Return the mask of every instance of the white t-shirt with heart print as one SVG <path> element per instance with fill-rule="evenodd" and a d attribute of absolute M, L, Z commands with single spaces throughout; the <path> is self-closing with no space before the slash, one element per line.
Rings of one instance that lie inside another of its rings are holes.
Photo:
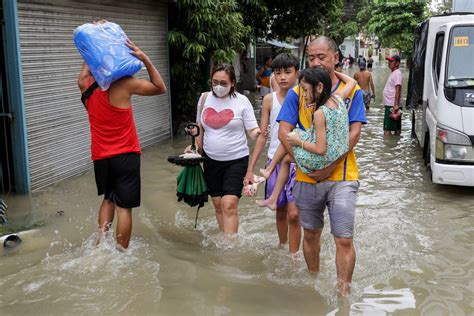
<path fill-rule="evenodd" d="M 214 160 L 221 161 L 226 161 L 238 159 L 249 155 L 249 150 L 247 142 L 246 130 L 251 130 L 258 127 L 253 108 L 247 97 L 241 94 L 236 92 L 236 97 L 217 98 L 210 91 L 201 111 L 202 94 L 198 102 L 197 111 L 197 122 L 202 124 L 204 128 L 204 141 L 203 149 L 207 156 Z"/>

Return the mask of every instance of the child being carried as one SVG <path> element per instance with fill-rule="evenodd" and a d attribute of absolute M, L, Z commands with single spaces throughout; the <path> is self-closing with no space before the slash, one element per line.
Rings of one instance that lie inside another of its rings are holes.
<path fill-rule="evenodd" d="M 302 71 L 299 76 L 300 87 L 303 91 L 306 107 L 313 109 L 312 115 L 313 125 L 307 130 L 296 128 L 287 135 L 287 140 L 293 147 L 294 160 L 286 151 L 284 147 L 280 144 L 270 165 L 265 169 L 261 169 L 262 175 L 267 179 L 276 167 L 278 162 L 281 161 L 281 168 L 273 191 L 269 199 L 256 201 L 257 205 L 275 210 L 278 197 L 288 179 L 291 162 L 296 162 L 297 166 L 306 174 L 325 168 L 349 151 L 349 124 L 347 110 L 344 102 L 356 85 L 356 81 L 347 75 L 336 72 L 338 78 L 345 82 L 345 87 L 331 95 L 332 83 L 328 73 L 323 68 L 309 68 Z"/>

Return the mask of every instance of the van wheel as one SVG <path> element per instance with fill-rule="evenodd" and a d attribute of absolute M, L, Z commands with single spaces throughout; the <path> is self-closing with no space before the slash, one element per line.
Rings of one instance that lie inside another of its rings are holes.
<path fill-rule="evenodd" d="M 429 173 L 429 177 L 432 182 L 433 182 L 433 176 L 431 168 L 431 163 L 430 165 L 431 159 L 431 151 L 430 147 L 429 134 L 427 133 L 426 132 L 423 151 L 423 155 L 424 163 Z"/>

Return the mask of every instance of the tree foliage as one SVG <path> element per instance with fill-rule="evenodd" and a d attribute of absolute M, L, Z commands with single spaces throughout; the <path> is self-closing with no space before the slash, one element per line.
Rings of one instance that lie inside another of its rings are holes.
<path fill-rule="evenodd" d="M 283 40 L 290 38 L 300 38 L 307 35 L 320 34 L 322 30 L 321 20 L 334 11 L 341 10 L 340 3 L 343 0 L 295 0 L 291 1 L 285 0 L 254 0 L 248 1 L 244 0 L 240 0 L 245 17 L 247 25 L 251 25 L 254 31 L 255 37 L 271 38 Z M 252 2 L 250 6 L 244 2 Z"/>
<path fill-rule="evenodd" d="M 422 1 L 413 1 L 409 2 L 386 2 L 374 3 L 364 9 L 358 15 L 359 21 L 364 27 L 367 33 L 376 35 L 379 39 L 381 45 L 385 47 L 391 47 L 396 48 L 403 52 L 408 53 L 412 50 L 413 42 L 413 32 L 417 25 L 426 18 L 427 10 L 426 2 Z"/>
<path fill-rule="evenodd" d="M 195 105 L 201 91 L 208 89 L 208 83 L 210 63 L 231 62 L 236 53 L 245 49 L 246 41 L 250 33 L 250 27 L 243 24 L 243 16 L 239 11 L 239 6 L 236 0 L 179 0 L 175 6 L 171 8 L 168 41 L 170 45 L 171 80 L 171 90 L 173 125 L 176 132 L 179 127 L 179 122 L 194 121 L 195 113 Z"/>
<path fill-rule="evenodd" d="M 431 14 L 436 15 L 444 14 L 452 12 L 453 4 L 453 0 L 447 0 L 435 6 L 430 8 Z"/>
<path fill-rule="evenodd" d="M 239 9 L 242 14 L 244 21 L 244 25 L 248 26 L 251 31 L 249 35 L 253 38 L 264 37 L 269 31 L 269 26 L 267 23 L 269 14 L 269 10 L 266 4 L 266 0 L 238 0 Z"/>
<path fill-rule="evenodd" d="M 347 36 L 355 35 L 363 29 L 369 34 L 376 35 L 384 47 L 394 47 L 406 52 L 412 48 L 413 30 L 417 24 L 424 19 L 426 7 L 424 0 L 293 0 L 179 0 L 170 5 L 168 41 L 170 45 L 172 115 L 175 133 L 179 127 L 179 123 L 194 120 L 196 102 L 200 93 L 208 88 L 210 67 L 212 63 L 231 62 L 236 53 L 243 51 L 248 43 L 257 38 L 277 39 L 285 41 L 291 38 L 301 38 L 310 35 L 324 34 L 334 39 L 340 45 Z"/>
<path fill-rule="evenodd" d="M 359 31 L 359 26 L 357 22 L 357 13 L 363 5 L 363 0 L 338 0 L 335 4 L 335 8 L 332 10 L 320 20 L 321 29 L 323 34 L 333 39 L 338 45 L 342 44 L 346 37 L 357 35 Z"/>
<path fill-rule="evenodd" d="M 171 88 L 173 124 L 176 132 L 180 122 L 192 120 L 195 112 L 195 103 L 200 93 L 208 88 L 207 84 L 210 64 L 224 61 L 230 62 L 237 53 L 245 49 L 245 44 L 249 43 L 252 38 L 264 37 L 285 40 L 289 38 L 299 38 L 307 35 L 321 33 L 323 17 L 338 9 L 338 5 L 343 0 L 296 0 L 292 1 L 282 0 L 178 0 L 175 6 L 171 6 L 168 40 L 170 44 Z"/>

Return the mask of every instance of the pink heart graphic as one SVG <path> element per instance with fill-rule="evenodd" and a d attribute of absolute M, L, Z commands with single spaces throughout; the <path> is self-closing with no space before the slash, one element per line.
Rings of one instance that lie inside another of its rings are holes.
<path fill-rule="evenodd" d="M 213 108 L 206 108 L 203 114 L 203 120 L 205 124 L 212 128 L 217 129 L 221 128 L 227 125 L 234 117 L 234 112 L 230 109 L 226 109 L 219 112 L 218 112 Z"/>

